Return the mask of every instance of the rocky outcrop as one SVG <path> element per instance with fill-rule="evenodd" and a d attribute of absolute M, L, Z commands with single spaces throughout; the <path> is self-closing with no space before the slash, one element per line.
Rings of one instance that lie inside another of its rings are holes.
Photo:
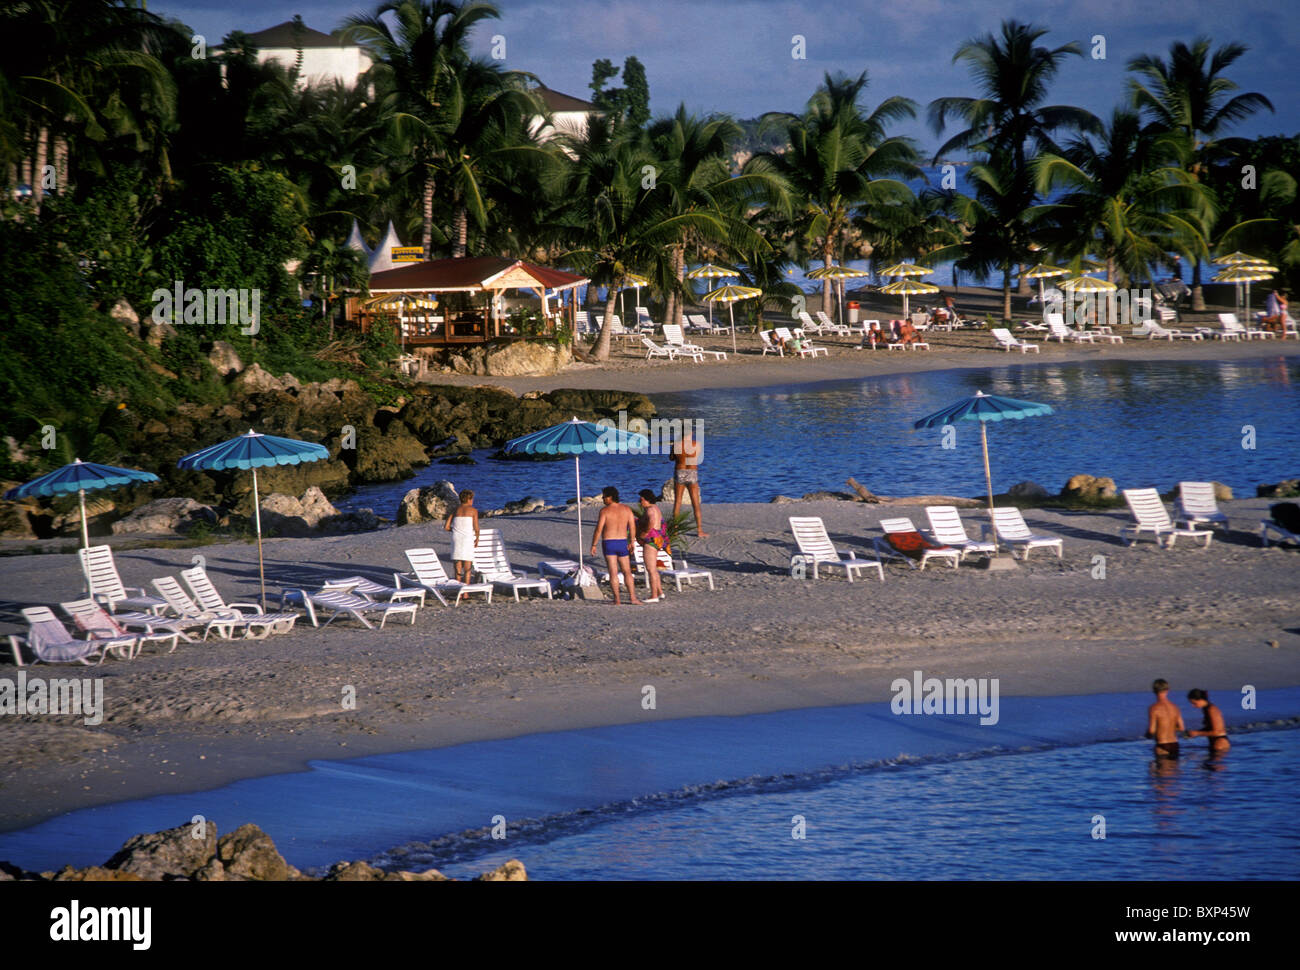
<path fill-rule="evenodd" d="M 215 370 L 223 377 L 241 372 L 244 366 L 234 347 L 226 341 L 216 340 L 209 351 L 208 360 Z"/>
<path fill-rule="evenodd" d="M 1024 481 L 1009 487 L 1007 494 L 1012 497 L 1024 499 L 1039 500 L 1047 499 L 1051 496 L 1045 487 L 1031 481 Z"/>
<path fill-rule="evenodd" d="M 547 342 L 529 341 L 513 341 L 505 344 L 490 346 L 486 352 L 483 363 L 483 373 L 492 376 L 508 377 L 525 376 L 553 376 L 572 363 L 572 354 L 569 347 Z"/>
<path fill-rule="evenodd" d="M 141 328 L 139 316 L 135 310 L 125 298 L 119 298 L 109 312 L 110 318 L 123 325 L 130 334 L 138 339 L 141 337 Z"/>
<path fill-rule="evenodd" d="M 1300 496 L 1300 476 L 1271 484 L 1259 484 L 1256 489 L 1256 497 L 1263 498 L 1288 498 Z"/>
<path fill-rule="evenodd" d="M 60 882 L 193 880 L 200 881 L 316 881 L 287 862 L 277 850 L 272 839 L 256 825 L 246 823 L 218 840 L 216 827 L 209 821 L 200 825 L 188 823 L 170 830 L 134 836 L 103 866 L 90 866 L 78 869 L 68 865 L 57 872 L 34 873 L 0 860 L 0 881 L 56 881 Z M 334 864 L 320 881 L 409 882 L 416 881 L 451 881 L 437 870 L 385 872 L 363 861 L 341 862 Z M 519 860 L 510 860 L 494 870 L 477 877 L 475 881 L 527 881 L 526 869 Z"/>
<path fill-rule="evenodd" d="M 546 507 L 544 499 L 536 496 L 529 496 L 520 500 L 507 503 L 499 510 L 500 514 L 511 515 L 522 514 L 543 509 Z"/>
<path fill-rule="evenodd" d="M 1059 493 L 1061 498 L 1085 503 L 1116 498 L 1116 485 L 1113 479 L 1108 477 L 1100 477 L 1084 474 L 1071 476 Z"/>
<path fill-rule="evenodd" d="M 217 846 L 215 826 L 207 822 L 201 826 L 186 824 L 168 830 L 134 836 L 126 842 L 118 852 L 104 864 L 104 868 L 134 874 L 142 879 L 154 881 L 170 878 L 191 876 L 214 856 Z"/>
<path fill-rule="evenodd" d="M 153 535 L 173 535 L 186 534 L 199 524 L 216 525 L 218 517 L 213 508 L 188 498 L 166 498 L 153 501 L 137 508 L 124 518 L 112 524 L 111 530 L 114 535 L 148 534 Z"/>
<path fill-rule="evenodd" d="M 429 523 L 441 523 L 459 503 L 459 495 L 453 484 L 445 479 L 432 485 L 409 490 L 404 496 L 399 506 L 395 522 L 398 526 Z"/>

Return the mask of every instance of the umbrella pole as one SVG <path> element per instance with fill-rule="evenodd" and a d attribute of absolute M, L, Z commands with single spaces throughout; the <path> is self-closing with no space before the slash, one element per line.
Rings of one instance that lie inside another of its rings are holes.
<path fill-rule="evenodd" d="M 732 340 L 733 342 L 733 353 L 737 353 L 734 319 L 734 302 L 728 302 L 729 310 Z"/>
<path fill-rule="evenodd" d="M 260 516 L 260 505 L 256 467 L 252 468 L 253 476 L 254 505 L 259 565 L 259 574 L 261 597 L 261 612 L 266 613 L 265 581 Z"/>
<path fill-rule="evenodd" d="M 80 508 L 82 533 L 83 537 L 83 548 L 89 548 L 87 516 L 85 501 L 85 489 L 78 489 Z"/>
<path fill-rule="evenodd" d="M 579 565 L 580 569 L 579 576 L 579 582 L 581 582 L 581 571 L 585 564 L 585 559 L 582 542 L 583 542 L 581 508 L 580 463 L 580 457 L 575 452 L 575 479 L 577 503 L 577 518 Z"/>

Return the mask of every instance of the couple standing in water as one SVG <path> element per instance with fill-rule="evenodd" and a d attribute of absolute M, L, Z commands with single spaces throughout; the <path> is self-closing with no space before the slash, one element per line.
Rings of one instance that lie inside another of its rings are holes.
<path fill-rule="evenodd" d="M 1207 691 L 1193 688 L 1188 694 L 1188 701 L 1203 712 L 1203 724 L 1200 730 L 1186 730 L 1179 707 L 1168 699 L 1169 683 L 1163 679 L 1156 679 L 1151 686 L 1157 698 L 1148 710 L 1148 727 L 1145 737 L 1155 740 L 1155 758 L 1173 760 L 1179 757 L 1179 731 L 1189 738 L 1206 737 L 1209 741 L 1209 751 L 1213 754 L 1225 752 L 1230 748 L 1224 718 L 1219 708 L 1211 703 Z"/>

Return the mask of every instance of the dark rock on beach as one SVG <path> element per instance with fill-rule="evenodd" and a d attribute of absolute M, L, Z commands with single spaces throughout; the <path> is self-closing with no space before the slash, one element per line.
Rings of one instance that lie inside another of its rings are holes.
<path fill-rule="evenodd" d="M 1300 476 L 1288 479 L 1272 484 L 1261 484 L 1256 487 L 1256 497 L 1263 498 L 1287 498 L 1300 496 Z"/>
<path fill-rule="evenodd" d="M 66 866 L 58 872 L 34 873 L 0 860 L 0 881 L 48 881 L 68 882 L 87 881 L 363 881 L 372 882 L 451 881 L 438 870 L 385 872 L 363 861 L 342 861 L 333 865 L 321 880 L 307 876 L 286 861 L 277 850 L 272 839 L 257 826 L 248 822 L 218 839 L 216 827 L 211 823 L 187 823 L 172 829 L 133 836 L 105 865 L 77 868 Z M 526 869 L 519 860 L 509 860 L 493 871 L 480 875 L 474 881 L 527 881 Z"/>

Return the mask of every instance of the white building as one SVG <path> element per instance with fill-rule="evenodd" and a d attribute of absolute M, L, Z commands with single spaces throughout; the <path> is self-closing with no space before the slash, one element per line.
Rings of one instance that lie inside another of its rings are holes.
<path fill-rule="evenodd" d="M 256 49 L 259 63 L 276 60 L 285 68 L 292 68 L 302 54 L 300 82 L 312 84 L 338 80 L 351 87 L 371 65 L 370 57 L 364 48 L 356 43 L 344 44 L 339 33 L 326 34 L 308 27 L 304 24 L 290 20 L 264 30 L 248 34 L 248 40 Z"/>
<path fill-rule="evenodd" d="M 539 84 L 533 91 L 541 100 L 551 116 L 551 123 L 547 124 L 541 116 L 534 118 L 531 128 L 531 133 L 543 142 L 558 132 L 580 139 L 585 138 L 589 117 L 600 112 L 594 104 L 548 88 Z"/>

